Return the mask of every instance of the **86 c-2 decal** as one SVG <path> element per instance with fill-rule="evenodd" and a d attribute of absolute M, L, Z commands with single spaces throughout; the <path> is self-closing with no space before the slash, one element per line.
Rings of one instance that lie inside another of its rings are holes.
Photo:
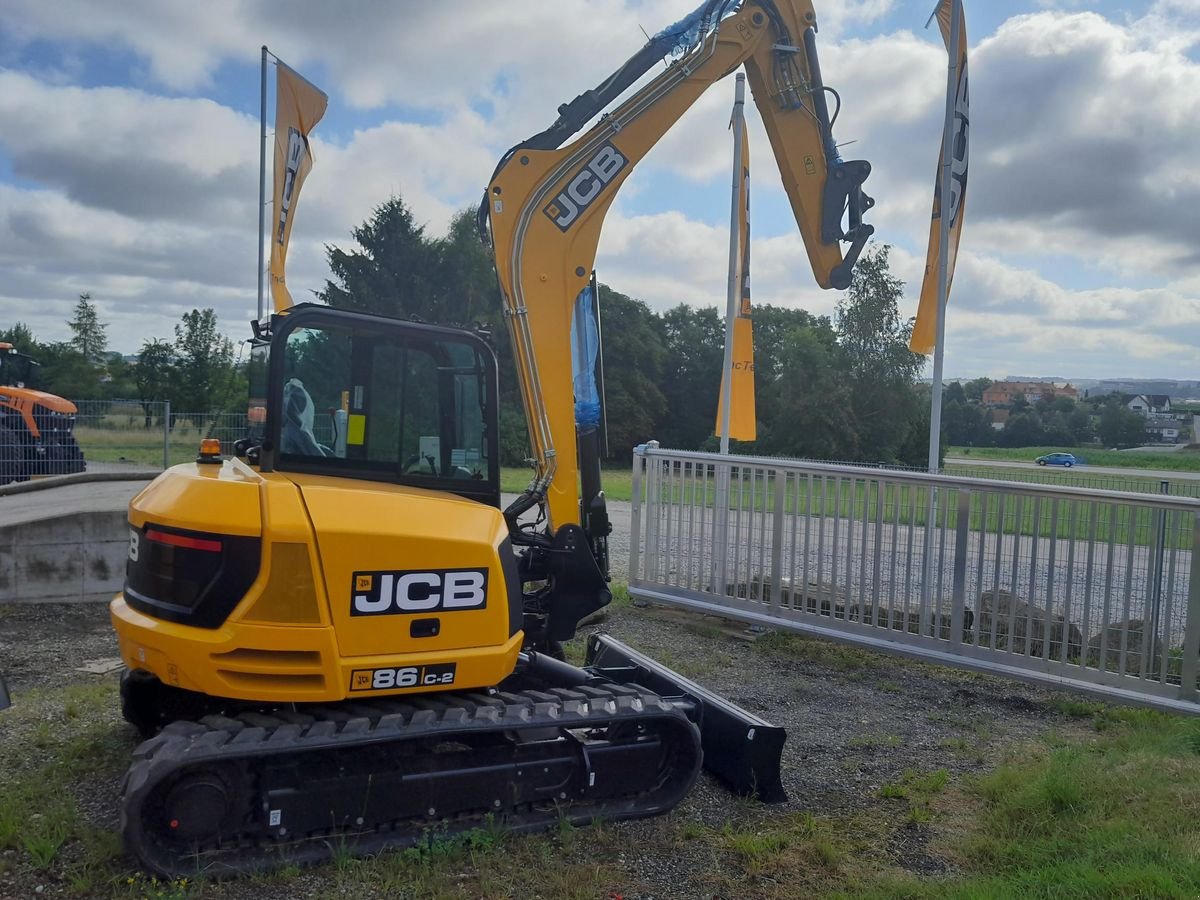
<path fill-rule="evenodd" d="M 351 692 L 427 687 L 448 686 L 454 684 L 456 672 L 456 662 L 426 666 L 392 667 L 352 670 L 349 688 Z"/>

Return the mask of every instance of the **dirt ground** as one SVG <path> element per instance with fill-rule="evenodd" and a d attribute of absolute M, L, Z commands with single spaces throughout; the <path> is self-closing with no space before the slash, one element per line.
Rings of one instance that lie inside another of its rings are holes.
<path fill-rule="evenodd" d="M 784 897 L 846 891 L 881 874 L 933 883 L 955 875 L 954 818 L 926 796 L 949 792 L 1050 731 L 1064 733 L 1082 727 L 1070 714 L 1068 698 L 1028 686 L 782 634 L 751 635 L 739 624 L 652 607 L 625 606 L 586 630 L 605 630 L 788 731 L 782 770 L 788 802 L 769 806 L 733 798 L 706 774 L 681 806 L 668 817 L 505 843 L 504 853 L 453 857 L 445 874 L 421 869 L 432 879 L 425 888 L 388 892 L 381 871 L 331 865 L 270 879 L 172 887 L 156 894 L 112 839 L 99 854 L 90 845 L 116 833 L 118 776 L 137 739 L 116 710 L 116 675 L 81 671 L 82 666 L 115 658 L 116 646 L 104 605 L 0 606 L 0 669 L 6 673 L 16 706 L 0 716 L 0 795 L 27 774 L 41 747 L 62 749 L 69 734 L 93 743 L 105 759 L 63 784 L 91 838 L 68 838 L 53 861 L 37 866 L 16 840 L 0 851 L 0 897 L 81 896 L 206 896 L 240 898 L 354 896 L 593 896 L 609 898 Z M 760 853 L 755 840 L 781 832 L 785 824 L 795 844 L 816 849 L 794 858 Z M 572 872 L 569 888 L 555 885 Z"/>

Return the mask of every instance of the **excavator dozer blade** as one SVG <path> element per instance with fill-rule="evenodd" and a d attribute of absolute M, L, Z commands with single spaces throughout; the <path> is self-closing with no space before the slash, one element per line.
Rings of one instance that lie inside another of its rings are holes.
<path fill-rule="evenodd" d="M 586 668 L 619 683 L 634 683 L 687 707 L 689 715 L 700 728 L 704 767 L 736 793 L 770 803 L 788 800 L 781 781 L 781 755 L 786 736 L 785 729 L 771 724 L 644 655 L 607 634 L 595 634 L 588 638 Z"/>

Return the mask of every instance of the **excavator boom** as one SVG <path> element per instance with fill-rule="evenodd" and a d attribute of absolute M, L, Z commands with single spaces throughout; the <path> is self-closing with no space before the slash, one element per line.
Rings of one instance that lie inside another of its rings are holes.
<path fill-rule="evenodd" d="M 709 0 L 690 15 L 661 33 L 598 87 L 561 106 L 559 119 L 549 128 L 510 150 L 496 168 L 480 210 L 481 222 L 486 218 L 513 343 L 538 472 L 522 505 L 546 502 L 550 529 L 580 522 L 572 383 L 558 374 L 571 371 L 571 321 L 574 299 L 588 286 L 605 217 L 620 187 L 636 166 L 708 87 L 744 64 L 816 279 L 823 288 L 847 288 L 853 265 L 873 229 L 861 219 L 874 202 L 861 191 L 871 165 L 863 161 L 843 161 L 838 155 L 815 46 L 816 17 L 809 0 Z M 661 59 L 674 51 L 680 56 L 611 112 L 605 108 Z M 578 138 L 571 139 L 584 124 L 603 112 L 600 119 Z"/>

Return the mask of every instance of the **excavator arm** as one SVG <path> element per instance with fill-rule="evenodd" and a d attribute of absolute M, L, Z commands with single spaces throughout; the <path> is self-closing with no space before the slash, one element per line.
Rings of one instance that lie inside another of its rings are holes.
<path fill-rule="evenodd" d="M 528 490 L 508 511 L 510 522 L 537 503 L 548 507 L 549 531 L 586 520 L 589 496 L 580 504 L 573 390 L 571 332 L 575 299 L 588 287 L 604 219 L 620 188 L 633 169 L 710 85 L 744 65 L 817 281 L 824 288 L 847 288 L 852 268 L 873 228 L 861 219 L 874 202 L 861 191 L 871 166 L 865 161 L 842 161 L 838 154 L 815 48 L 816 17 L 809 0 L 708 0 L 692 14 L 658 34 L 602 84 L 561 107 L 555 124 L 508 151 L 497 167 L 480 208 L 480 227 L 490 240 L 505 305 L 537 469 Z M 679 54 L 669 66 L 609 113 L 607 107 L 665 56 Z M 578 138 L 571 138 L 600 113 L 602 117 Z"/>

